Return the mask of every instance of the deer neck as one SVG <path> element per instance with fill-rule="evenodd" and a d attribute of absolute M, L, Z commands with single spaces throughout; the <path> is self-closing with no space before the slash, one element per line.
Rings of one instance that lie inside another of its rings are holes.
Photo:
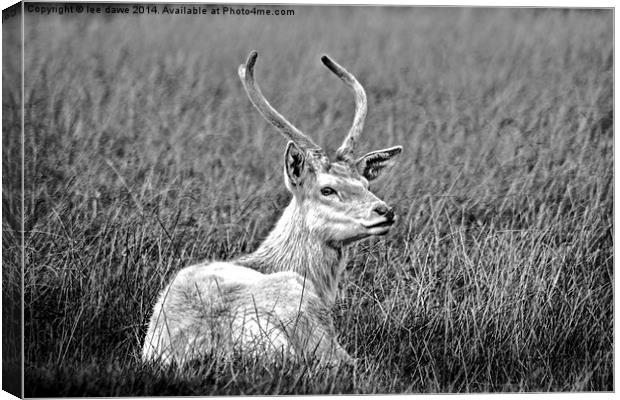
<path fill-rule="evenodd" d="M 336 299 L 339 279 L 345 264 L 344 249 L 342 245 L 332 245 L 318 237 L 309 230 L 305 222 L 300 204 L 293 198 L 268 236 L 255 252 L 240 258 L 237 263 L 257 270 L 266 274 L 284 271 L 293 271 L 310 280 L 319 296 L 329 304 L 333 304 Z"/>

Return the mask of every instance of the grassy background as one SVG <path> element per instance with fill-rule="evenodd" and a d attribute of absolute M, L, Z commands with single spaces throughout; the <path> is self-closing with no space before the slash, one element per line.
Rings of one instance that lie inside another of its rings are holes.
<path fill-rule="evenodd" d="M 176 16 L 109 17 L 26 15 L 25 159 L 25 387 L 27 396 L 71 395 L 361 393 L 499 391 L 613 390 L 613 220 L 613 59 L 612 12 L 552 10 L 294 7 L 295 17 Z M 256 248 L 290 198 L 283 185 L 281 167 L 285 140 L 254 111 L 235 73 L 251 48 L 259 51 L 257 75 L 267 97 L 289 118 L 322 145 L 334 150 L 352 122 L 353 100 L 348 90 L 320 64 L 319 55 L 326 52 L 357 75 L 368 91 L 369 112 L 361 151 L 401 144 L 405 154 L 389 178 L 373 189 L 398 210 L 400 221 L 389 236 L 354 245 L 342 289 L 344 297 L 334 310 L 342 345 L 362 362 L 355 370 L 321 371 L 310 365 L 266 365 L 246 359 L 227 364 L 212 360 L 181 370 L 159 371 L 139 363 L 139 352 L 155 297 L 176 270 L 204 259 L 229 259 Z M 3 246 L 8 248 L 17 222 L 4 212 Z M 18 151 L 14 140 L 3 135 L 4 152 Z M 5 108 L 17 97 L 4 96 Z"/>

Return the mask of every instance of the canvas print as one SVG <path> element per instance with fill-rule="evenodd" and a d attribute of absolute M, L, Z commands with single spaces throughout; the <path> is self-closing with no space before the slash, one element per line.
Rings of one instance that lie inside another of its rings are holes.
<path fill-rule="evenodd" d="M 126 3 L 22 3 L 3 11 L 3 390 L 25 397 L 359 394 L 613 391 L 613 9 Z"/>

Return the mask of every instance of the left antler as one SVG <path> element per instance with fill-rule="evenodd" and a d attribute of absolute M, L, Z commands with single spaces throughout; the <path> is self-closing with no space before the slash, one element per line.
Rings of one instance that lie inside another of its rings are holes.
<path fill-rule="evenodd" d="M 245 64 L 240 65 L 238 69 L 238 74 L 251 101 L 256 108 L 265 119 L 279 130 L 285 136 L 304 149 L 320 149 L 320 147 L 293 125 L 289 121 L 270 105 L 262 93 L 254 78 L 254 68 L 258 56 L 256 51 L 251 51 Z"/>

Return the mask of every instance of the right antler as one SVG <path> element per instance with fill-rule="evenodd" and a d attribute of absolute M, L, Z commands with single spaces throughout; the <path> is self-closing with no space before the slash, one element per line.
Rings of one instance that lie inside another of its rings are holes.
<path fill-rule="evenodd" d="M 238 74 L 242 81 L 249 98 L 252 103 L 266 120 L 282 132 L 284 136 L 293 141 L 299 146 L 305 149 L 320 149 L 320 147 L 289 122 L 289 121 L 274 109 L 265 98 L 255 81 L 254 76 L 254 68 L 258 54 L 254 49 L 250 53 L 245 64 L 240 65 L 238 69 Z"/>
<path fill-rule="evenodd" d="M 337 152 L 337 156 L 343 159 L 351 159 L 357 141 L 363 128 L 367 110 L 367 98 L 363 87 L 356 79 L 353 75 L 326 55 L 322 55 L 321 59 L 325 66 L 331 70 L 336 75 L 348 86 L 353 90 L 355 98 L 355 114 L 353 123 L 346 137 Z"/>

